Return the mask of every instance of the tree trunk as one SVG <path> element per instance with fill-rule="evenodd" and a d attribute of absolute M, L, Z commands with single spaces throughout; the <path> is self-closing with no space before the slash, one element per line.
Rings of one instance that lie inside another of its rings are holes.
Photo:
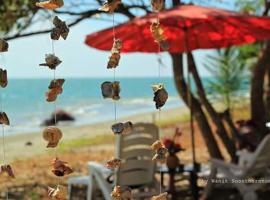
<path fill-rule="evenodd" d="M 227 151 L 230 155 L 232 159 L 232 161 L 236 161 L 237 160 L 236 153 L 236 148 L 234 143 L 229 136 L 222 121 L 222 120 L 211 104 L 208 100 L 199 75 L 193 57 L 192 53 L 188 53 L 188 62 L 190 71 L 192 74 L 196 85 L 197 91 L 199 97 L 201 102 L 209 114 L 210 117 L 215 125 L 216 125 L 217 131 L 216 131 L 225 146 Z"/>
<path fill-rule="evenodd" d="M 223 157 L 215 139 L 213 133 L 201 106 L 198 100 L 192 95 L 191 94 L 191 98 L 193 109 L 194 115 L 202 134 L 205 142 L 206 144 L 211 157 L 222 159 L 223 159 Z M 189 95 L 188 92 L 188 88 L 185 81 L 183 71 L 183 61 L 182 54 L 171 54 L 172 59 L 173 63 L 173 68 L 175 84 L 178 92 L 187 106 L 190 106 L 188 102 Z"/>
<path fill-rule="evenodd" d="M 258 126 L 258 129 L 261 139 L 267 132 L 265 125 L 267 117 L 265 109 L 264 96 L 264 79 L 266 71 L 266 69 L 270 67 L 270 56 L 269 58 L 270 52 L 270 41 L 268 41 L 259 59 L 258 63 L 254 66 L 252 75 L 251 84 L 251 118 L 254 123 Z"/>
<path fill-rule="evenodd" d="M 266 119 L 268 123 L 270 120 L 270 66 L 268 66 L 267 71 L 267 82 L 266 95 L 265 99 L 266 105 L 265 104 L 266 115 Z"/>

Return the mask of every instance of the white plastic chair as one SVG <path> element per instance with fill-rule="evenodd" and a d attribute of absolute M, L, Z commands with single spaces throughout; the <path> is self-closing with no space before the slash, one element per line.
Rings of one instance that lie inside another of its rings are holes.
<path fill-rule="evenodd" d="M 224 162 L 220 160 L 214 159 L 211 160 L 211 173 L 208 180 L 207 185 L 204 192 L 204 199 L 210 196 L 214 186 L 217 182 L 212 180 L 216 180 L 218 171 L 220 171 L 224 176 L 223 180 L 227 179 L 228 184 L 232 182 L 232 180 L 248 180 L 249 178 L 262 179 L 268 181 L 270 177 L 269 166 L 270 168 L 270 135 L 267 135 L 262 141 L 254 153 L 240 152 L 240 161 L 238 165 Z M 247 183 L 243 181 L 236 181 L 230 185 L 236 187 L 242 196 L 244 200 L 257 200 L 258 198 L 256 192 L 259 189 L 265 186 L 267 184 L 259 183 Z"/>
<path fill-rule="evenodd" d="M 127 186 L 134 188 L 146 188 L 150 190 L 146 191 L 140 191 L 139 193 L 135 194 L 136 198 L 140 198 L 154 195 L 158 194 L 158 189 L 159 187 L 155 178 L 155 170 L 156 166 L 152 159 L 154 152 L 150 148 L 150 147 L 154 141 L 158 140 L 159 136 L 158 128 L 153 124 L 142 123 L 138 123 L 134 125 L 133 132 L 128 135 L 119 136 L 116 141 L 116 157 L 120 158 L 124 161 L 119 169 L 115 172 L 109 170 L 99 163 L 93 162 L 88 162 L 89 176 L 79 177 L 73 177 L 68 180 L 69 187 L 69 197 L 71 190 L 71 186 L 75 184 L 87 185 L 87 200 L 91 200 L 92 196 L 94 183 L 99 187 L 103 194 L 104 200 L 111 200 L 110 194 L 114 185 Z M 109 183 L 106 179 L 109 175 L 114 175 L 114 183 Z"/>

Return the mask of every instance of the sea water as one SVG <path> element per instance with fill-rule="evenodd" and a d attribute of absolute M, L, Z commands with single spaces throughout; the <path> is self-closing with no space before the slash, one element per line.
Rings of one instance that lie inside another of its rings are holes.
<path fill-rule="evenodd" d="M 7 134 L 21 133 L 39 130 L 42 122 L 49 117 L 54 111 L 54 104 L 46 102 L 45 94 L 48 89 L 50 79 L 10 79 L 7 88 L 0 90 L 0 95 L 2 96 L 3 110 L 8 114 L 11 124 L 7 129 Z M 67 78 L 63 86 L 64 90 L 62 94 L 58 96 L 56 103 L 57 108 L 66 111 L 75 117 L 76 121 L 70 124 L 71 126 L 97 123 L 114 119 L 114 109 L 112 100 L 107 99 L 103 99 L 100 87 L 104 81 L 112 81 L 112 78 Z M 175 88 L 174 82 L 173 78 L 162 78 L 161 80 L 157 78 L 117 78 L 121 86 L 120 101 L 117 102 L 117 116 L 122 117 L 154 111 L 155 109 L 155 104 L 153 101 L 153 92 L 151 86 L 153 84 L 163 82 L 169 94 L 169 99 L 163 109 L 169 109 L 184 106 Z M 206 83 L 205 79 L 203 82 Z"/>

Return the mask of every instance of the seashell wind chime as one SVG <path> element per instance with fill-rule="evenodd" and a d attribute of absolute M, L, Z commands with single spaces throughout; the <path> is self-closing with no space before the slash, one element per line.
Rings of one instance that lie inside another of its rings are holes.
<path fill-rule="evenodd" d="M 66 199 L 67 189 L 63 186 L 60 185 L 60 177 L 62 177 L 70 174 L 73 172 L 72 168 L 68 164 L 68 163 L 63 161 L 58 158 L 57 151 L 57 147 L 59 143 L 63 136 L 62 132 L 56 125 L 56 102 L 57 98 L 63 91 L 63 85 L 66 79 L 56 79 L 56 68 L 63 62 L 55 55 L 54 48 L 54 41 L 63 38 L 65 41 L 67 38 L 69 33 L 69 29 L 65 22 L 60 19 L 56 16 L 52 19 L 53 27 L 51 32 L 50 37 L 52 41 L 52 53 L 45 55 L 45 63 L 41 63 L 39 66 L 47 67 L 54 72 L 54 76 L 48 87 L 48 91 L 45 93 L 46 101 L 50 103 L 54 103 L 55 111 L 55 126 L 46 127 L 43 132 L 43 136 L 44 140 L 48 142 L 46 148 L 55 148 L 55 158 L 52 160 L 51 165 L 52 168 L 51 171 L 56 177 L 59 177 L 59 181 L 58 185 L 54 188 L 48 187 L 48 197 L 51 199 L 55 199 L 62 200 Z M 36 3 L 36 6 L 44 9 L 53 10 L 62 7 L 64 4 L 63 0 L 49 0 L 45 1 Z"/>
<path fill-rule="evenodd" d="M 165 50 L 169 50 L 169 45 L 164 34 L 164 31 L 160 24 L 159 17 L 159 12 L 164 9 L 165 5 L 165 0 L 151 0 L 152 10 L 157 14 L 157 18 L 156 22 L 152 22 L 151 26 L 150 27 L 150 31 L 155 41 L 158 45 L 158 53 L 160 54 L 161 49 Z M 162 83 L 151 85 L 154 93 L 154 97 L 153 100 L 155 103 L 156 108 L 160 113 L 161 107 L 163 107 L 164 106 L 168 98 L 168 94 L 165 88 L 163 83 Z M 152 160 L 159 163 L 163 164 L 166 162 L 166 158 L 168 153 L 168 151 L 165 147 L 160 140 L 158 140 L 152 144 L 151 149 L 156 152 Z M 160 193 L 158 196 L 154 196 L 150 199 L 153 200 L 166 200 L 168 195 L 167 192 L 163 193 L 162 194 L 161 188 L 161 184 L 160 186 Z M 160 61 L 159 63 L 159 80 L 160 78 Z"/>
<path fill-rule="evenodd" d="M 133 125 L 131 122 L 117 123 L 116 107 L 116 103 L 120 98 L 120 82 L 115 80 L 115 70 L 119 64 L 120 59 L 121 57 L 122 41 L 116 38 L 115 32 L 113 28 L 113 43 L 109 60 L 107 65 L 107 69 L 113 69 L 114 73 L 113 82 L 107 81 L 101 84 L 101 90 L 104 99 L 109 98 L 114 101 L 115 123 L 110 127 L 115 136 L 120 135 L 130 134 L 133 129 Z M 119 186 L 116 184 L 111 194 L 112 200 L 120 200 L 124 199 L 126 200 L 131 199 L 132 193 L 131 189 L 127 187 Z M 121 3 L 121 0 L 107 0 L 99 10 L 113 14 L 113 27 L 115 26 L 114 21 L 114 12 Z M 106 167 L 111 170 L 115 170 L 121 166 L 121 159 L 116 158 L 112 158 L 112 159 L 106 162 Z"/>
<path fill-rule="evenodd" d="M 12 179 L 16 177 L 15 176 L 12 168 L 11 165 L 6 163 L 6 159 L 5 140 L 5 125 L 8 126 L 10 125 L 9 119 L 7 115 L 3 110 L 3 103 L 2 94 L 1 97 L 1 104 L 0 119 L 0 123 L 2 126 L 2 143 L 3 159 L 2 163 L 0 167 L 0 175 L 4 174 L 8 176 L 8 177 Z M 0 87 L 3 88 L 7 87 L 8 83 L 7 70 L 1 69 L 0 67 Z M 5 40 L 1 39 L 0 40 L 0 53 L 3 53 L 8 51 L 9 45 Z M 7 190 L 6 197 L 8 200 L 8 192 Z"/>

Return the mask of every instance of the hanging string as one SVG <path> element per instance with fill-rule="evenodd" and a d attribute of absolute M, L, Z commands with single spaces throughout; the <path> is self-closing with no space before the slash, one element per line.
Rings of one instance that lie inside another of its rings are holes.
<path fill-rule="evenodd" d="M 115 28 L 115 13 L 113 12 L 112 16 L 113 14 L 113 43 L 114 43 L 116 39 Z M 117 118 L 117 103 L 115 99 L 114 102 L 114 120 L 116 124 Z M 113 72 L 113 80 L 115 83 L 116 79 L 116 71 L 114 67 Z"/>
<path fill-rule="evenodd" d="M 56 128 L 57 125 L 57 100 L 56 100 L 53 102 L 54 106 L 54 124 Z M 51 40 L 51 50 L 53 55 L 55 55 L 55 47 L 54 42 L 55 42 L 52 38 Z M 54 69 L 53 72 L 53 80 L 55 83 L 56 79 L 56 69 Z M 58 146 L 56 146 L 55 149 L 55 156 L 57 159 L 58 155 Z M 53 12 L 52 10 L 51 17 L 51 24 L 53 24 L 54 17 Z M 61 180 L 60 176 L 59 178 L 58 176 L 58 181 L 57 188 L 59 187 Z M 58 145 L 62 142 L 60 140 Z M 53 26 L 52 27 L 53 29 Z"/>
<path fill-rule="evenodd" d="M 159 83 L 161 83 L 161 54 L 160 56 L 161 50 L 161 46 L 159 42 L 158 43 L 158 55 L 157 53 L 158 57 L 158 75 Z M 160 166 L 160 186 L 159 184 L 160 190 L 159 192 L 161 195 L 162 191 L 162 185 L 161 181 L 162 173 L 162 169 Z M 159 108 L 158 111 L 158 119 L 160 124 L 161 122 L 161 108 Z M 157 22 L 158 26 L 160 22 L 159 16 L 159 12 L 157 12 Z"/>
<path fill-rule="evenodd" d="M 5 129 L 4 124 L 1 124 L 2 128 L 2 144 L 3 160 L 3 165 L 4 165 L 8 164 L 6 162 L 6 148 L 5 133 Z M 0 98 L 0 104 L 1 112 L 5 112 L 3 110 L 3 93 L 1 93 Z M 6 199 L 7 200 L 9 199 L 9 195 L 8 186 L 5 193 Z M 1 58 L 3 61 L 4 63 L 4 56 L 5 55 L 1 54 Z"/>

